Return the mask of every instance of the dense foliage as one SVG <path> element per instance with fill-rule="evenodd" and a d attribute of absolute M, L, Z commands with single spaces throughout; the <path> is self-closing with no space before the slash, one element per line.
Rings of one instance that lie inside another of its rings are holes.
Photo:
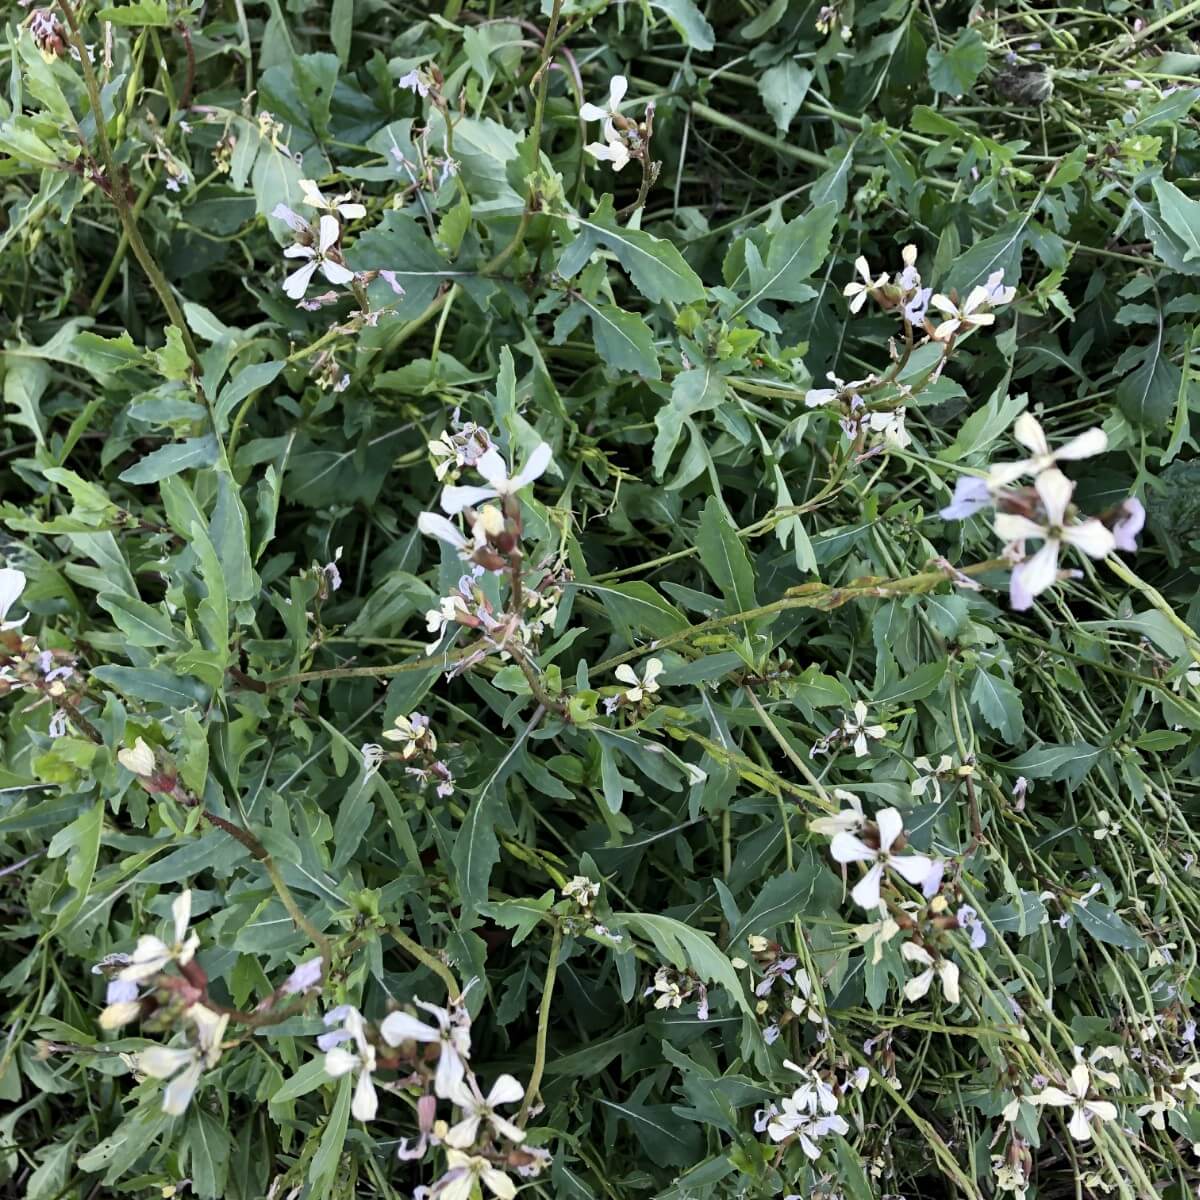
<path fill-rule="evenodd" d="M 1196 313 L 1200 308 L 1197 4 L 751 0 L 393 0 L 23 3 L 8 7 L 0 115 L 0 298 L 5 316 L 0 454 L 0 994 L 0 1185 L 30 1200 L 107 1196 L 715 1198 L 1194 1196 L 1200 1188 L 1200 1057 L 1195 1049 L 1200 803 L 1200 532 Z"/>

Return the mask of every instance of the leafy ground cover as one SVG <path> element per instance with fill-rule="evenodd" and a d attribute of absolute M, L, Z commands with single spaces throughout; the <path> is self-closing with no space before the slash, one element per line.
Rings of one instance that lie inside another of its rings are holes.
<path fill-rule="evenodd" d="M 0 102 L 0 286 L 4 323 L 0 533 L 1 1184 L 12 1196 L 551 1198 L 1185 1198 L 1200 1189 L 1200 1058 L 1195 1051 L 1200 695 L 1195 314 L 1200 306 L 1197 4 L 856 1 L 499 0 L 9 5 Z"/>

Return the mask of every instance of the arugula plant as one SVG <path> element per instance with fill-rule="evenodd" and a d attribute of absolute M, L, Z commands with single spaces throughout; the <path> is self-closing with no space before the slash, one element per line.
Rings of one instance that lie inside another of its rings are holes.
<path fill-rule="evenodd" d="M 64 0 L 8 13 L 0 104 L 4 423 L 0 459 L 0 889 L 4 898 L 0 1182 L 30 1200 L 93 1196 L 579 1198 L 1188 1196 L 1200 1185 L 1200 1060 L 1195 1051 L 1200 663 L 1193 318 L 1200 253 L 1193 6 L 966 4 L 554 0 L 90 5 Z"/>

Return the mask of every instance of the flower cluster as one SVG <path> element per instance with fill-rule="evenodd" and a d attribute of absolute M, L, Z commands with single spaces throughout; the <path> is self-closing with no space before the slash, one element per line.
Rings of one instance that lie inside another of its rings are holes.
<path fill-rule="evenodd" d="M 422 786 L 432 783 L 439 797 L 448 797 L 454 793 L 455 781 L 452 770 L 438 753 L 438 741 L 429 717 L 419 712 L 414 712 L 408 715 L 398 714 L 395 718 L 392 727 L 383 731 L 382 739 L 397 745 L 397 750 L 390 755 L 380 744 L 369 743 L 362 745 L 361 754 L 368 773 L 377 770 L 389 758 L 404 763 L 406 775 L 415 779 Z"/>
<path fill-rule="evenodd" d="M 1115 550 L 1133 551 L 1146 514 L 1140 501 L 1132 497 L 1108 512 L 1104 519 L 1079 517 L 1071 504 L 1075 486 L 1057 467 L 1059 461 L 1079 461 L 1105 452 L 1108 438 L 1100 427 L 1087 430 L 1055 449 L 1051 448 L 1039 421 L 1026 411 L 1015 422 L 1012 436 L 1031 453 L 1027 459 L 994 465 L 985 477 L 963 476 L 957 482 L 952 503 L 940 511 L 946 520 L 963 519 L 994 505 L 993 530 L 1006 544 L 1003 555 L 1014 564 L 1010 581 L 1010 601 L 1015 610 L 1029 609 L 1037 596 L 1051 587 L 1062 577 L 1059 561 L 1063 546 L 1070 546 L 1092 559 L 1103 559 Z M 1014 489 L 1009 486 L 1023 476 L 1034 476 L 1032 487 Z M 1037 551 L 1027 556 L 1026 541 L 1041 542 Z"/>
<path fill-rule="evenodd" d="M 756 1132 L 765 1132 L 774 1143 L 798 1144 L 806 1157 L 815 1162 L 824 1153 L 820 1142 L 831 1134 L 844 1135 L 849 1132 L 849 1124 L 838 1112 L 839 1098 L 845 1089 L 836 1086 L 814 1069 L 802 1067 L 788 1060 L 783 1065 L 801 1076 L 801 1082 L 789 1095 L 755 1115 Z"/>
<path fill-rule="evenodd" d="M 328 1031 L 317 1038 L 329 1077 L 356 1076 L 351 1105 L 352 1115 L 361 1122 L 375 1121 L 380 1107 L 375 1075 L 383 1071 L 400 1072 L 406 1088 L 419 1087 L 422 1093 L 417 1101 L 418 1137 L 401 1141 L 396 1154 L 404 1161 L 421 1161 L 434 1146 L 445 1152 L 446 1172 L 429 1188 L 417 1188 L 413 1195 L 438 1200 L 466 1200 L 478 1182 L 500 1200 L 511 1200 L 517 1189 L 508 1172 L 526 1176 L 537 1174 L 548 1164 L 549 1156 L 542 1150 L 524 1146 L 526 1106 L 516 1121 L 501 1109 L 526 1102 L 526 1090 L 511 1074 L 500 1074 L 485 1093 L 471 1066 L 471 1020 L 461 999 L 444 1007 L 416 998 L 413 1005 L 429 1019 L 394 1010 L 372 1027 L 357 1008 L 344 1004 L 329 1011 L 324 1018 Z M 458 1114 L 453 1123 L 436 1119 L 438 1101 L 448 1102 Z"/>

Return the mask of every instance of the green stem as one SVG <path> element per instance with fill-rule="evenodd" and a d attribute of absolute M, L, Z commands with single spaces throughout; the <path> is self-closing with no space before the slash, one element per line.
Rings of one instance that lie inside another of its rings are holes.
<path fill-rule="evenodd" d="M 554 0 L 538 69 L 535 73 L 537 87 L 532 135 L 531 174 L 528 186 L 526 200 L 517 229 L 509 243 L 481 269 L 482 276 L 491 275 L 505 263 L 522 245 L 533 214 L 537 191 L 536 179 L 540 160 L 540 150 L 546 97 L 548 88 L 549 64 L 551 59 L 562 6 L 562 0 Z"/>
<path fill-rule="evenodd" d="M 179 329 L 183 343 L 196 374 L 200 375 L 201 367 L 198 354 L 182 312 L 167 279 L 143 241 L 125 191 L 123 179 L 118 176 L 105 122 L 100 87 L 85 44 L 76 12 L 70 0 L 59 0 L 69 27 L 71 40 L 77 52 L 97 130 L 97 138 L 106 178 L 106 190 L 116 209 L 122 228 L 130 246 L 147 276 L 171 322 Z"/>
<path fill-rule="evenodd" d="M 388 933 L 409 955 L 419 961 L 440 978 L 446 987 L 449 1004 L 456 1004 L 461 997 L 462 991 L 453 973 L 448 966 L 397 927 L 389 925 Z"/>
<path fill-rule="evenodd" d="M 562 941 L 561 925 L 555 922 L 540 1006 L 534 1062 L 525 1096 L 517 1120 L 517 1125 L 523 1129 L 527 1121 L 534 1099 L 537 1095 L 545 1069 L 552 996 Z"/>

